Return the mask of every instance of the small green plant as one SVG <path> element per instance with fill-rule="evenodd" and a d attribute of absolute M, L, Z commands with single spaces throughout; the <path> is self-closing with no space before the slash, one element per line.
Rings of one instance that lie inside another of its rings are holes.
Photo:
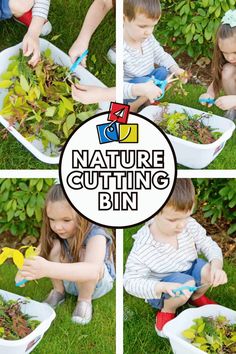
<path fill-rule="evenodd" d="M 219 138 L 223 133 L 213 131 L 209 126 L 203 123 L 203 118 L 209 118 L 209 114 L 195 114 L 191 116 L 186 112 L 180 112 L 168 113 L 168 105 L 163 105 L 161 117 L 157 116 L 158 125 L 167 133 L 180 138 L 186 140 L 196 143 L 203 144 L 209 144 L 213 142 Z"/>
<path fill-rule="evenodd" d="M 45 195 L 49 189 L 54 183 L 54 179 L 41 179 L 43 178 L 27 179 L 7 178 L 5 179 L 0 179 L 0 233 L 9 231 L 11 234 L 20 238 L 23 236 L 28 235 L 38 236 L 42 220 L 42 212 L 44 205 Z"/>
<path fill-rule="evenodd" d="M 189 328 L 181 333 L 186 339 L 190 340 L 191 344 L 203 351 L 210 354 L 232 354 L 236 352 L 236 324 L 230 324 L 225 316 L 219 316 L 215 318 L 209 317 L 204 317 L 198 318 L 193 320 L 194 324 Z"/>
<path fill-rule="evenodd" d="M 29 315 L 22 313 L 21 308 L 21 304 L 25 304 L 26 301 L 17 300 L 13 300 L 5 301 L 0 294 L 0 338 L 7 340 L 15 340 L 22 339 L 33 331 L 40 323 L 40 321 L 33 319 Z"/>
<path fill-rule="evenodd" d="M 41 140 L 45 149 L 52 144 L 59 148 L 63 145 L 73 130 L 83 121 L 95 113 L 98 105 L 84 105 L 78 102 L 75 102 L 71 96 L 71 83 L 80 82 L 76 77 L 69 75 L 69 69 L 55 63 L 51 57 L 51 52 L 48 48 L 42 55 L 40 62 L 34 68 L 28 65 L 27 59 L 20 50 L 19 54 L 10 58 L 11 62 L 6 72 L 1 75 L 0 88 L 9 90 L 5 98 L 4 97 L 3 107 L 0 114 L 24 136 L 27 140 L 31 142 L 37 139 Z M 64 79 L 68 76 L 67 80 Z"/>

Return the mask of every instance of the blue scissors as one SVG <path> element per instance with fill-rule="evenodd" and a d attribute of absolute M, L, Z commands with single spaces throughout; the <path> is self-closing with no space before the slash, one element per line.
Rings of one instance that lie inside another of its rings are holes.
<path fill-rule="evenodd" d="M 171 291 L 175 294 L 182 295 L 184 295 L 183 290 L 189 290 L 190 292 L 194 292 L 199 289 L 203 287 L 209 285 L 207 284 L 202 284 L 204 285 L 196 286 L 189 286 L 185 285 L 181 287 L 177 288 Z"/>
<path fill-rule="evenodd" d="M 164 97 L 166 88 L 168 84 L 177 80 L 179 80 L 179 78 L 173 78 L 172 79 L 173 75 L 172 73 L 168 78 L 164 80 L 160 80 L 153 78 L 153 80 L 154 84 L 160 88 L 162 92 L 162 95 L 156 98 L 155 100 L 158 101 Z"/>
<path fill-rule="evenodd" d="M 69 75 L 75 71 L 77 67 L 81 62 L 87 55 L 89 51 L 88 50 L 87 48 L 82 54 L 71 66 L 69 70 L 71 72 L 65 77 L 64 82 L 68 77 Z"/>
<path fill-rule="evenodd" d="M 199 98 L 199 102 L 202 103 L 204 103 L 213 104 L 211 105 L 215 104 L 215 99 L 208 97 L 210 98 Z"/>
<path fill-rule="evenodd" d="M 29 281 L 26 279 L 24 279 L 20 281 L 15 284 L 18 288 L 20 286 L 23 285 Z"/>

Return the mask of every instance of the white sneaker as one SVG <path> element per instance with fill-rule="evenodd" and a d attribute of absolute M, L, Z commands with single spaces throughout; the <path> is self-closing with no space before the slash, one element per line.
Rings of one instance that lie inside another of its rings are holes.
<path fill-rule="evenodd" d="M 41 34 L 39 35 L 43 36 L 47 36 L 52 31 L 52 27 L 51 23 L 47 20 L 44 24 L 42 28 Z"/>
<path fill-rule="evenodd" d="M 91 302 L 83 301 L 78 301 L 74 311 L 72 315 L 72 321 L 79 324 L 83 325 L 87 324 L 91 321 L 92 317 L 92 304 Z"/>
<path fill-rule="evenodd" d="M 107 56 L 109 60 L 112 64 L 116 65 L 116 45 L 113 45 L 109 50 L 107 53 Z"/>

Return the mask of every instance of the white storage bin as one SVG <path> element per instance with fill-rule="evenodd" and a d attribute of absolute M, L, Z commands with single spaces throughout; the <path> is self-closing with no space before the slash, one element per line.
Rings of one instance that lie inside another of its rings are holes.
<path fill-rule="evenodd" d="M 55 312 L 49 305 L 31 300 L 29 300 L 24 297 L 2 290 L 0 290 L 0 294 L 6 301 L 11 300 L 15 300 L 19 299 L 28 301 L 26 304 L 21 304 L 21 308 L 22 312 L 29 315 L 42 322 L 31 333 L 22 339 L 16 340 L 8 340 L 0 339 L 0 354 L 27 354 L 31 352 L 41 340 L 44 334 L 50 326 L 56 315 Z"/>
<path fill-rule="evenodd" d="M 184 140 L 180 138 L 167 134 L 174 149 L 178 163 L 190 168 L 196 169 L 200 169 L 205 167 L 211 163 L 218 155 L 222 150 L 226 142 L 232 135 L 235 128 L 235 124 L 230 120 L 226 118 L 215 115 L 212 115 L 209 119 L 207 118 L 202 120 L 203 124 L 205 124 L 209 126 L 216 131 L 223 133 L 221 137 L 212 143 L 210 144 L 199 144 Z M 202 111 L 192 108 L 180 105 L 170 103 L 168 106 L 168 113 L 179 112 L 186 112 L 191 115 L 198 114 L 207 113 Z M 162 109 L 161 106 L 148 106 L 139 113 L 144 116 L 153 121 L 160 113 Z"/>
<path fill-rule="evenodd" d="M 171 346 L 174 354 L 204 354 L 205 352 L 197 348 L 185 339 L 181 333 L 193 325 L 193 319 L 199 318 L 203 316 L 206 317 L 216 317 L 222 315 L 226 317 L 232 324 L 236 322 L 236 312 L 228 308 L 218 305 L 207 305 L 197 308 L 190 308 L 182 312 L 174 319 L 168 322 L 163 328 L 163 333 L 167 336 L 170 341 Z"/>
<path fill-rule="evenodd" d="M 11 134 L 25 147 L 36 157 L 43 162 L 51 164 L 59 164 L 59 152 L 52 146 L 45 151 L 40 141 L 35 140 L 33 143 L 28 142 L 12 125 L 10 128 L 8 121 L 6 120 L 0 115 L 0 122 L 4 127 L 8 129 Z M 40 38 L 40 50 L 44 51 L 49 47 L 51 51 L 52 57 L 56 63 L 64 66 L 71 67 L 71 61 L 68 55 L 52 44 L 46 40 Z M 105 85 L 87 70 L 79 64 L 75 72 L 80 79 L 81 84 L 94 85 L 100 87 L 106 87 Z M 17 54 L 20 48 L 22 48 L 22 43 L 4 50 L 0 54 L 0 75 L 6 71 L 9 64 L 9 58 L 12 56 Z M 0 108 L 2 110 L 3 100 L 7 93 L 7 89 L 0 89 Z M 99 106 L 99 110 L 104 111 L 110 110 L 109 109 L 110 102 L 102 102 Z"/>

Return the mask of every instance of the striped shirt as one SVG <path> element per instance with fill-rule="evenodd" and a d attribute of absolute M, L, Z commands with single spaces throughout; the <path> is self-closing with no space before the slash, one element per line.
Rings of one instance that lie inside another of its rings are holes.
<path fill-rule="evenodd" d="M 148 299 L 160 298 L 162 294 L 155 292 L 156 283 L 165 277 L 170 275 L 174 272 L 182 272 L 190 269 L 193 261 L 197 259 L 200 253 L 204 255 L 210 263 L 214 259 L 223 260 L 222 252 L 219 246 L 210 237 L 206 235 L 206 231 L 197 221 L 190 217 L 183 232 L 177 236 L 178 244 L 178 250 L 166 243 L 162 243 L 154 240 L 149 227 L 152 221 L 145 224 L 133 237 L 135 241 L 127 260 L 124 278 L 124 286 L 127 292 L 138 297 Z"/>
<path fill-rule="evenodd" d="M 124 81 L 129 81 L 135 77 L 140 77 L 149 75 L 153 71 L 155 67 L 154 65 L 163 66 L 169 70 L 173 66 L 179 67 L 176 62 L 170 54 L 166 53 L 159 43 L 152 34 L 142 44 L 142 50 L 130 47 L 125 41 L 124 44 Z"/>
<path fill-rule="evenodd" d="M 35 0 L 34 7 L 33 5 L 32 11 L 32 15 L 35 16 L 41 17 L 47 19 L 49 10 L 50 2 L 50 0 Z"/>

